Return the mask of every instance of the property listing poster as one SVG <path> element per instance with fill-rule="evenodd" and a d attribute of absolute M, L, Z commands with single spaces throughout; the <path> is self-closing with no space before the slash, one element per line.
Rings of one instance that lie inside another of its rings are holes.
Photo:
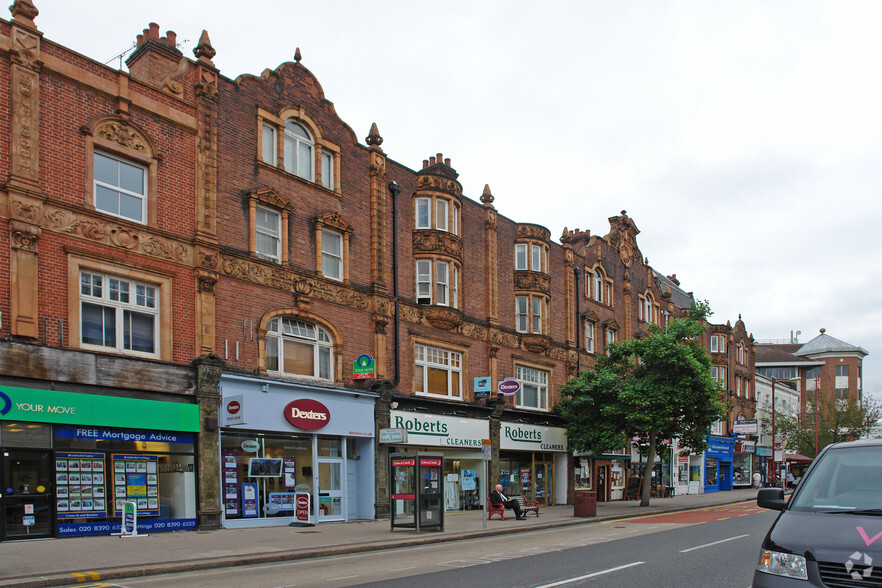
<path fill-rule="evenodd" d="M 240 516 L 239 472 L 238 460 L 239 456 L 238 452 L 234 450 L 228 450 L 223 452 L 222 482 L 224 490 L 224 511 L 226 516 L 231 518 Z"/>
<path fill-rule="evenodd" d="M 55 457 L 57 513 L 58 519 L 63 519 L 107 516 L 105 489 L 105 455 L 100 453 L 78 453 L 56 452 Z"/>
<path fill-rule="evenodd" d="M 112 464 L 114 511 L 117 516 L 122 516 L 123 502 L 128 501 L 136 503 L 138 516 L 154 516 L 159 515 L 158 456 L 154 455 L 131 455 L 113 454 L 112 459 Z"/>

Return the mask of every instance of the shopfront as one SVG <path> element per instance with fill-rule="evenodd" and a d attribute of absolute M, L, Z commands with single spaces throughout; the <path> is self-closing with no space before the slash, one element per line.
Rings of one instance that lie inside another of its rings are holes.
<path fill-rule="evenodd" d="M 704 455 L 704 492 L 728 491 L 733 489 L 733 471 L 734 439 L 727 437 L 707 436 L 708 446 Z"/>
<path fill-rule="evenodd" d="M 565 428 L 532 425 L 502 421 L 500 425 L 500 448 L 499 479 L 507 495 L 523 495 L 527 500 L 536 501 L 543 506 L 567 503 L 567 442 Z"/>
<path fill-rule="evenodd" d="M 134 502 L 137 508 L 139 532 L 196 529 L 196 469 L 194 449 L 199 425 L 198 406 L 190 404 L 5 386 L 0 386 L 0 453 L 3 457 L 0 472 L 0 540 L 119 533 L 124 502 Z"/>
<path fill-rule="evenodd" d="M 481 493 L 481 476 L 482 468 L 481 451 L 482 439 L 490 439 L 489 422 L 485 420 L 412 411 L 392 410 L 390 414 L 391 428 L 407 429 L 407 444 L 391 447 L 389 452 L 399 452 L 424 450 L 443 454 L 444 458 L 445 496 L 444 505 L 445 511 L 476 510 L 483 509 L 483 497 Z"/>
<path fill-rule="evenodd" d="M 735 443 L 733 459 L 733 487 L 738 488 L 743 488 L 750 487 L 753 483 L 753 473 L 758 470 L 755 461 L 756 441 L 742 440 Z"/>
<path fill-rule="evenodd" d="M 601 502 L 624 499 L 624 493 L 627 482 L 627 474 L 631 456 L 615 454 L 594 455 L 576 454 L 574 468 L 574 490 L 592 490 L 596 492 L 596 501 Z"/>
<path fill-rule="evenodd" d="M 316 522 L 374 518 L 374 396 L 367 393 L 224 374 L 221 379 L 221 481 L 225 527 L 244 527 L 288 524 L 293 521 L 295 509 L 295 493 L 304 492 L 310 495 L 310 521 Z"/>

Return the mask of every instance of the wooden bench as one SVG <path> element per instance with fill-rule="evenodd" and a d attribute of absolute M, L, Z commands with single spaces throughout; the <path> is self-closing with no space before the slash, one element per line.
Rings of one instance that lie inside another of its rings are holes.
<path fill-rule="evenodd" d="M 538 518 L 539 514 L 539 506 L 538 501 L 528 501 L 523 495 L 511 497 L 511 498 L 518 501 L 519 504 L 524 516 L 529 512 L 533 512 Z M 498 514 L 503 521 L 505 509 L 502 504 L 493 505 L 487 497 L 488 513 L 488 521 L 494 514 Z"/>

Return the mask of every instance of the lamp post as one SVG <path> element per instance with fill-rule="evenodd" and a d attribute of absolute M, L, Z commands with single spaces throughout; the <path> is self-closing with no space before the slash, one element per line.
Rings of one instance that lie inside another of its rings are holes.
<path fill-rule="evenodd" d="M 772 418 L 771 422 L 772 436 L 772 472 L 773 478 L 777 474 L 776 447 L 775 422 L 776 407 L 775 404 L 775 388 L 777 380 L 773 377 L 771 380 L 771 388 Z"/>

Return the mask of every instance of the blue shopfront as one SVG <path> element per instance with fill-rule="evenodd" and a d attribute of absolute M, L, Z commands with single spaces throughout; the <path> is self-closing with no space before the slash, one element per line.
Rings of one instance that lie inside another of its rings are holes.
<path fill-rule="evenodd" d="M 705 483 L 704 492 L 728 491 L 733 489 L 733 473 L 734 439 L 725 437 L 708 436 L 707 440 L 708 446 L 705 452 L 704 464 L 705 468 Z"/>

